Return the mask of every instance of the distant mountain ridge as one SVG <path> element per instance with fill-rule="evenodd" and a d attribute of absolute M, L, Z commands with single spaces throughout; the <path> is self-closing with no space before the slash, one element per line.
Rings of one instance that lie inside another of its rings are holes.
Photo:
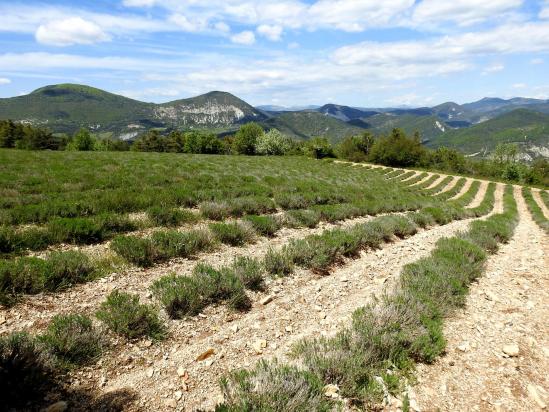
<path fill-rule="evenodd" d="M 85 85 L 71 84 L 61 84 L 42 87 L 27 95 L 9 98 L 0 98 L 0 119 L 10 119 L 50 128 L 54 132 L 72 133 L 83 126 L 102 136 L 112 136 L 124 139 L 132 139 L 150 128 L 169 129 L 206 129 L 222 134 L 230 133 L 246 122 L 256 121 L 266 128 L 276 128 L 295 138 L 306 139 L 317 136 L 324 136 L 335 143 L 347 136 L 369 131 L 375 134 L 389 133 L 393 128 L 400 128 L 410 134 L 419 132 L 425 144 L 434 147 L 445 145 L 455 147 L 469 154 L 490 152 L 500 142 L 514 141 L 520 143 L 529 156 L 544 155 L 549 152 L 549 133 L 546 123 L 549 112 L 549 100 L 516 97 L 511 99 L 489 97 L 461 105 L 454 102 L 447 102 L 431 107 L 361 108 L 330 103 L 322 106 L 305 106 L 290 108 L 270 105 L 254 107 L 243 100 L 227 92 L 214 91 L 198 96 L 159 104 L 142 102 Z"/>

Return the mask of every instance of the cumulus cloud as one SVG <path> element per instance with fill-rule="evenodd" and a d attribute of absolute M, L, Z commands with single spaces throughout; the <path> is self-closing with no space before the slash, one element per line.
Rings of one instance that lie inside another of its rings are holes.
<path fill-rule="evenodd" d="M 4 85 L 12 83 L 11 82 L 11 80 L 7 78 L 4 78 L 0 77 L 0 85 Z"/>
<path fill-rule="evenodd" d="M 255 43 L 255 36 L 253 32 L 251 31 L 244 31 L 231 36 L 231 41 L 234 43 L 246 45 L 251 45 Z"/>
<path fill-rule="evenodd" d="M 424 63 L 440 63 L 467 59 L 478 56 L 501 54 L 549 51 L 549 44 L 546 40 L 549 36 L 549 23 L 530 23 L 519 25 L 505 25 L 492 30 L 480 32 L 473 32 L 427 40 L 382 43 L 378 42 L 364 42 L 340 48 L 334 52 L 333 59 L 340 65 L 351 65 L 364 63 L 381 65 L 386 64 L 401 64 L 417 62 Z"/>
<path fill-rule="evenodd" d="M 539 14 L 539 18 L 542 19 L 549 19 L 549 0 L 544 1 L 544 2 Z"/>
<path fill-rule="evenodd" d="M 35 36 L 37 41 L 43 44 L 57 46 L 68 46 L 76 44 L 92 44 L 111 40 L 110 37 L 96 24 L 78 17 L 74 17 L 66 19 L 60 20 L 55 20 L 43 25 L 38 26 Z"/>
<path fill-rule="evenodd" d="M 279 41 L 281 38 L 282 33 L 283 29 L 281 26 L 275 25 L 261 25 L 257 27 L 257 32 L 261 35 L 272 41 Z"/>

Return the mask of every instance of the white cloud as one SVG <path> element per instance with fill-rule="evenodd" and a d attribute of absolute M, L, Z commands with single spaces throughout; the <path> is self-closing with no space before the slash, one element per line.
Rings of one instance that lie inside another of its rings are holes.
<path fill-rule="evenodd" d="M 523 83 L 516 83 L 512 85 L 512 88 L 515 89 L 523 89 L 527 87 L 527 84 Z"/>
<path fill-rule="evenodd" d="M 512 53 L 519 53 L 549 51 L 549 23 L 529 23 L 520 25 L 509 25 L 501 26 L 495 29 L 481 32 L 473 32 L 451 36 L 445 36 L 434 39 L 426 40 L 395 42 L 364 42 L 337 49 L 333 55 L 334 61 L 342 65 L 369 64 L 380 65 L 389 65 L 415 63 L 422 64 L 428 64 L 464 61 L 476 56 L 502 55 Z"/>
<path fill-rule="evenodd" d="M 451 21 L 460 26 L 466 26 L 482 22 L 488 19 L 493 18 L 499 14 L 516 9 L 522 5 L 523 0 L 485 0 L 481 1 L 475 0 L 422 0 L 415 8 L 413 12 L 412 18 L 417 24 L 426 23 L 430 23 L 434 24 L 438 23 Z"/>
<path fill-rule="evenodd" d="M 199 20 L 195 19 L 191 20 L 186 17 L 185 15 L 181 14 L 175 14 L 169 17 L 169 21 L 175 24 L 179 27 L 184 31 L 189 32 L 200 32 L 205 30 L 208 26 L 207 20 Z"/>
<path fill-rule="evenodd" d="M 257 27 L 257 32 L 261 35 L 272 41 L 279 41 L 281 38 L 282 33 L 283 29 L 281 26 L 275 25 L 261 25 Z"/>
<path fill-rule="evenodd" d="M 0 85 L 4 85 L 12 83 L 11 82 L 11 80 L 7 78 L 1 78 L 0 76 Z"/>
<path fill-rule="evenodd" d="M 230 26 L 224 22 L 216 22 L 214 26 L 215 29 L 221 32 L 226 33 L 230 32 Z"/>
<path fill-rule="evenodd" d="M 234 43 L 246 45 L 250 45 L 255 43 L 255 36 L 253 32 L 249 31 L 244 31 L 239 33 L 232 36 L 231 37 L 231 41 Z"/>
<path fill-rule="evenodd" d="M 38 26 L 35 36 L 37 41 L 43 44 L 57 46 L 68 46 L 76 44 L 92 44 L 111 40 L 110 37 L 96 24 L 78 17 L 73 17 L 66 19 L 52 21 L 46 24 Z"/>
<path fill-rule="evenodd" d="M 530 64 L 535 65 L 543 64 L 544 62 L 545 61 L 541 58 L 535 58 L 530 60 Z"/>

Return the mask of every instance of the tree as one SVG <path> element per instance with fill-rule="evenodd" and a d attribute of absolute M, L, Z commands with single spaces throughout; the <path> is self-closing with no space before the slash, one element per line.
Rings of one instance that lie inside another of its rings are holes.
<path fill-rule="evenodd" d="M 426 153 L 425 149 L 422 146 L 418 132 L 411 138 L 407 137 L 401 129 L 393 129 L 392 133 L 388 136 L 382 137 L 375 141 L 371 148 L 369 158 L 372 162 L 382 164 L 389 166 L 396 166 L 401 167 L 419 165 Z"/>
<path fill-rule="evenodd" d="M 310 156 L 314 158 L 319 159 L 330 157 L 335 157 L 333 148 L 329 141 L 325 138 L 321 137 L 316 137 L 309 140 L 305 145 L 305 153 Z"/>
<path fill-rule="evenodd" d="M 254 155 L 257 139 L 264 134 L 263 128 L 258 124 L 254 122 L 252 122 L 242 125 L 235 135 L 234 144 L 234 149 L 237 154 Z"/>
<path fill-rule="evenodd" d="M 504 163 L 512 163 L 516 162 L 516 160 L 518 153 L 518 145 L 511 143 L 501 143 L 496 146 L 494 153 L 494 157 L 497 163 L 503 164 Z"/>
<path fill-rule="evenodd" d="M 292 143 L 290 138 L 283 134 L 277 129 L 272 129 L 258 137 L 256 144 L 255 153 L 262 155 L 283 155 L 287 153 L 290 149 Z"/>
<path fill-rule="evenodd" d="M 184 152 L 188 153 L 209 154 L 218 154 L 223 152 L 223 147 L 222 143 L 216 135 L 212 133 L 208 133 L 193 131 L 185 134 L 185 141 Z"/>
<path fill-rule="evenodd" d="M 85 151 L 89 151 L 94 150 L 95 143 L 95 139 L 91 135 L 88 130 L 82 128 L 74 135 L 71 142 L 67 146 L 67 150 Z"/>
<path fill-rule="evenodd" d="M 369 132 L 364 132 L 363 134 L 355 136 L 348 136 L 338 145 L 337 150 L 338 157 L 357 162 L 366 161 L 371 148 L 374 142 L 374 136 Z"/>
<path fill-rule="evenodd" d="M 140 137 L 134 142 L 132 146 L 132 150 L 136 151 L 151 152 L 162 152 L 166 151 L 166 138 L 160 135 L 159 131 L 155 130 L 150 130 Z"/>

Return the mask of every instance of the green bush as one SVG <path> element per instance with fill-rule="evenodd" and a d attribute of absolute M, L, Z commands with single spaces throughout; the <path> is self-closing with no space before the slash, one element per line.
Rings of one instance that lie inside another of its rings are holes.
<path fill-rule="evenodd" d="M 200 264 L 195 267 L 193 274 L 193 278 L 195 281 L 198 289 L 207 302 L 211 304 L 226 300 L 230 308 L 237 310 L 246 310 L 251 307 L 251 303 L 244 290 L 244 286 L 234 271 L 228 270 L 217 270 L 208 265 Z"/>
<path fill-rule="evenodd" d="M 329 141 L 325 138 L 321 137 L 316 137 L 307 141 L 305 145 L 305 152 L 307 155 L 316 159 L 332 158 L 335 157 L 334 151 L 332 146 Z"/>
<path fill-rule="evenodd" d="M 286 276 L 292 274 L 294 269 L 294 264 L 293 259 L 288 249 L 284 248 L 279 252 L 272 250 L 274 249 L 269 249 L 264 258 L 263 263 L 266 272 L 272 275 L 281 276 Z"/>
<path fill-rule="evenodd" d="M 52 320 L 45 332 L 38 339 L 43 344 L 47 351 L 57 358 L 64 365 L 70 366 L 86 364 L 98 358 L 102 351 L 103 347 L 103 341 L 101 336 L 97 330 L 93 327 L 91 320 L 87 316 L 75 314 L 67 315 L 56 315 Z"/>
<path fill-rule="evenodd" d="M 0 303 L 9 304 L 18 294 L 36 294 L 45 290 L 52 291 L 89 280 L 94 275 L 94 269 L 87 255 L 74 251 L 66 252 L 53 252 L 44 259 L 33 257 L 22 257 L 11 260 L 0 261 Z"/>
<path fill-rule="evenodd" d="M 276 129 L 272 129 L 265 133 L 259 135 L 256 141 L 256 147 L 255 152 L 260 155 L 283 155 L 289 152 L 292 146 L 292 142 L 290 138 L 286 136 Z"/>
<path fill-rule="evenodd" d="M 76 244 L 84 244 L 98 242 L 104 239 L 104 231 L 100 224 L 92 218 L 54 218 L 48 224 L 48 229 L 53 239 L 57 242 L 66 242 Z"/>
<path fill-rule="evenodd" d="M 154 224 L 158 226 L 178 226 L 184 223 L 196 222 L 197 218 L 192 212 L 178 209 L 173 209 L 161 206 L 154 206 L 148 209 L 147 213 L 149 217 Z"/>
<path fill-rule="evenodd" d="M 166 333 L 166 329 L 155 310 L 152 306 L 139 303 L 139 296 L 133 295 L 115 290 L 107 298 L 101 305 L 96 314 L 97 318 L 105 323 L 112 331 L 129 339 L 134 339 L 146 336 L 156 340 L 165 338 Z"/>
<path fill-rule="evenodd" d="M 87 255 L 77 251 L 68 251 L 66 252 L 53 252 L 48 256 L 46 260 L 48 268 L 43 275 L 45 290 L 53 291 L 90 280 L 94 272 L 94 267 Z"/>
<path fill-rule="evenodd" d="M 414 166 L 419 164 L 425 155 L 425 150 L 422 145 L 418 134 L 411 138 L 407 137 L 403 131 L 399 129 L 393 129 L 392 133 L 388 136 L 382 137 L 376 140 L 370 149 L 369 159 L 373 162 L 389 166 L 403 167 L 410 166 Z"/>
<path fill-rule="evenodd" d="M 129 262 L 144 267 L 151 267 L 159 258 L 159 252 L 150 239 L 133 236 L 118 236 L 113 239 L 109 247 Z"/>
<path fill-rule="evenodd" d="M 221 242 L 227 244 L 234 246 L 240 246 L 252 240 L 253 236 L 252 232 L 246 227 L 236 222 L 232 223 L 213 223 L 209 225 L 209 227 L 214 237 Z"/>
<path fill-rule="evenodd" d="M 151 288 L 154 294 L 161 303 L 171 319 L 180 319 L 188 315 L 197 315 L 207 305 L 195 281 L 192 277 L 182 276 L 177 276 L 174 274 L 165 276 L 154 282 Z"/>
<path fill-rule="evenodd" d="M 280 229 L 280 225 L 275 217 L 269 216 L 246 215 L 244 219 L 249 222 L 250 222 L 256 232 L 257 233 L 262 236 L 266 236 L 270 237 L 275 235 L 278 230 Z"/>
<path fill-rule="evenodd" d="M 259 291 L 264 290 L 265 285 L 264 284 L 263 268 L 260 261 L 256 259 L 245 257 L 238 257 L 227 270 L 229 270 L 234 272 L 236 276 L 244 286 L 247 289 Z"/>
<path fill-rule="evenodd" d="M 203 230 L 194 230 L 186 232 L 180 232 L 175 230 L 155 231 L 151 237 L 151 241 L 158 255 L 158 260 L 165 260 L 176 257 L 190 257 L 201 251 L 208 250 L 213 246 L 213 241 L 209 233 Z"/>
<path fill-rule="evenodd" d="M 25 333 L 15 333 L 0 337 L 0 384 L 2 389 L 0 393 L 0 403 L 5 410 L 26 410 L 30 402 L 42 401 L 47 394 L 59 390 L 59 386 L 54 376 L 51 360 L 41 351 L 35 340 Z"/>
<path fill-rule="evenodd" d="M 289 227 L 295 227 L 293 228 L 304 227 L 313 228 L 317 226 L 321 219 L 321 213 L 315 210 L 290 210 L 285 213 L 285 217 L 286 223 Z"/>

